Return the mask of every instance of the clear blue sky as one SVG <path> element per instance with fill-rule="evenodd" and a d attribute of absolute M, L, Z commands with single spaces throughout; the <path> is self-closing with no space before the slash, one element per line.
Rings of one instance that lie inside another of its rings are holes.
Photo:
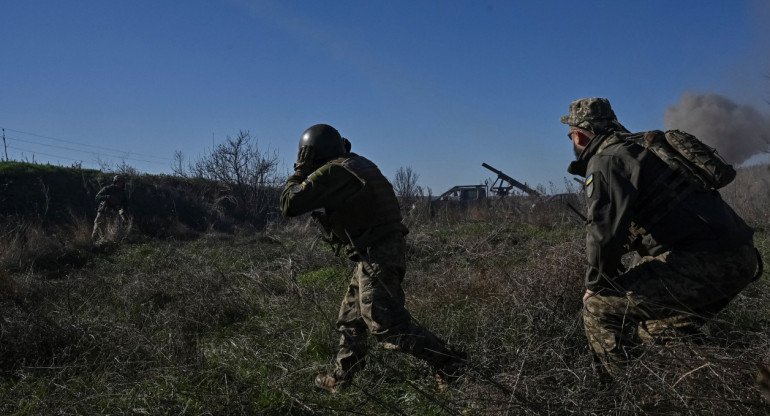
<path fill-rule="evenodd" d="M 168 172 L 176 149 L 192 160 L 239 130 L 249 130 L 263 148 L 278 151 L 284 172 L 292 167 L 300 134 L 313 123 L 330 123 L 353 142 L 353 150 L 373 159 L 390 179 L 401 166 L 411 166 L 420 176 L 418 183 L 438 194 L 454 184 L 477 184 L 494 175 L 480 166 L 483 161 L 528 184 L 563 184 L 572 151 L 559 117 L 566 114 L 570 101 L 587 96 L 609 97 L 622 123 L 632 130 L 663 128 L 663 112 L 686 92 L 719 94 L 766 112 L 770 107 L 770 2 L 764 0 L 600 1 L 434 1 L 134 0 L 0 0 L 0 127 L 6 128 L 9 156 L 64 165 L 81 160 L 86 167 L 98 167 L 97 159 L 114 164 L 123 161 L 146 173 Z"/>

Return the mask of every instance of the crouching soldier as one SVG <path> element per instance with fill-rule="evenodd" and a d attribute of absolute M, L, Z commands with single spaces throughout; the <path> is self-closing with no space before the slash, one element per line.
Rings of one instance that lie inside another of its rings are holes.
<path fill-rule="evenodd" d="M 569 114 L 560 119 L 569 126 L 568 134 L 577 158 L 567 171 L 585 177 L 585 189 L 588 202 L 586 253 L 588 263 L 583 313 L 585 330 L 591 348 L 610 376 L 624 375 L 628 363 L 638 358 L 643 335 L 651 341 L 665 341 L 683 336 L 700 337 L 699 327 L 721 310 L 741 291 L 761 274 L 761 260 L 753 244 L 753 231 L 721 197 L 717 189 L 702 189 L 687 175 L 694 170 L 676 169 L 655 152 L 651 144 L 658 133 L 632 134 L 618 121 L 607 98 L 586 98 L 572 102 Z M 624 268 L 621 258 L 628 251 L 635 251 L 640 257 L 629 269 Z M 711 157 L 714 153 L 698 152 Z"/>

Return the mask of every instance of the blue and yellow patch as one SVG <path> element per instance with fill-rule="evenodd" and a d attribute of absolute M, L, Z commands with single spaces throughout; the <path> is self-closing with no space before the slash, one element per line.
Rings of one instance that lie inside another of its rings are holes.
<path fill-rule="evenodd" d="M 307 185 L 311 182 L 307 179 L 306 179 L 300 184 L 299 184 L 292 186 L 291 190 L 292 194 L 296 194 L 304 190 Z"/>
<path fill-rule="evenodd" d="M 592 174 L 586 178 L 585 184 L 586 194 L 589 199 L 592 195 L 594 191 L 594 175 Z"/>

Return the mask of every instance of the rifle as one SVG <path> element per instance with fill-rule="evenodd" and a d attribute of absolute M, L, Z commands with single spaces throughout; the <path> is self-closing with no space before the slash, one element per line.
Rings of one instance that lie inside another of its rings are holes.
<path fill-rule="evenodd" d="M 540 196 L 538 192 L 507 175 L 501 171 L 494 168 L 486 163 L 482 163 L 482 166 L 497 174 L 498 176 L 490 189 L 499 195 L 504 196 L 508 194 L 512 187 L 516 187 L 526 193 L 533 196 Z M 503 182 L 508 182 L 510 185 L 504 187 Z M 499 181 L 501 185 L 496 185 Z"/>
<path fill-rule="evenodd" d="M 346 243 L 338 238 L 334 233 L 325 212 L 323 211 L 311 211 L 311 217 L 320 225 L 323 230 L 320 237 L 323 241 L 330 245 L 336 257 L 339 254 L 341 249 Z"/>

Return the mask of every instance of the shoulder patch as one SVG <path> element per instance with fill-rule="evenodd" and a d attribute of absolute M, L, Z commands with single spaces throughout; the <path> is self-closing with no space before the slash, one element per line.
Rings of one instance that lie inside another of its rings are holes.
<path fill-rule="evenodd" d="M 594 174 L 590 174 L 586 179 L 585 184 L 586 194 L 589 199 L 592 195 L 594 191 Z"/>
<path fill-rule="evenodd" d="M 299 184 L 292 186 L 291 191 L 292 194 L 296 194 L 304 190 L 304 181 L 303 184 Z"/>

